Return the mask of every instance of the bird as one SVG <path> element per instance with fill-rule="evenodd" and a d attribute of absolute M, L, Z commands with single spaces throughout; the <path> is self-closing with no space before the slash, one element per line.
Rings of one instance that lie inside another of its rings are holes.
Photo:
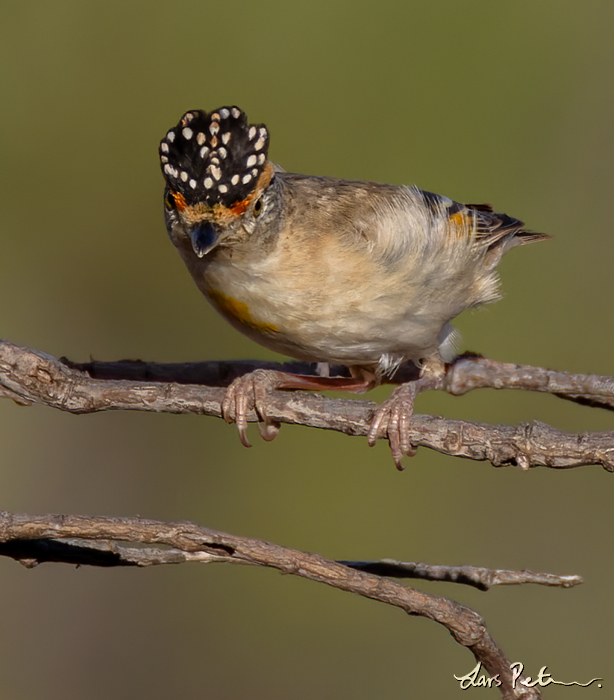
<path fill-rule="evenodd" d="M 275 370 L 257 370 L 235 379 L 227 389 L 220 411 L 227 422 L 236 422 L 241 442 L 248 447 L 247 414 L 254 407 L 263 439 L 272 440 L 280 428 L 267 414 L 266 398 L 269 389 L 340 390 L 361 393 L 393 379 L 400 364 L 412 361 L 420 371 L 421 381 L 441 375 L 457 353 L 459 335 L 450 322 L 464 310 L 500 299 L 497 266 L 504 253 L 513 247 L 549 238 L 547 234 L 532 232 L 517 218 L 495 212 L 489 204 L 464 204 L 417 187 L 348 180 L 287 172 L 269 160 L 269 131 L 264 123 L 250 124 L 245 113 L 235 105 L 210 111 L 190 110 L 164 135 L 159 146 L 160 163 L 165 182 L 164 207 L 167 232 L 200 291 L 231 325 L 257 343 L 284 355 L 319 364 L 322 376 L 299 375 Z M 372 446 L 380 436 L 388 439 L 396 466 L 400 469 L 403 456 L 416 453 L 410 439 L 411 419 L 418 381 L 403 383 L 376 409 L 367 437 Z M 330 364 L 347 366 L 350 376 L 324 376 Z"/>

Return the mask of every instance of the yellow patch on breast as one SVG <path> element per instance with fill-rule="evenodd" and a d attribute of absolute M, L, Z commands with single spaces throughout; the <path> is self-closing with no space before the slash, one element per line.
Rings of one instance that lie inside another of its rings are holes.
<path fill-rule="evenodd" d="M 233 319 L 246 326 L 262 332 L 274 333 L 279 331 L 278 327 L 272 324 L 258 321 L 253 318 L 247 304 L 226 295 L 216 290 L 210 290 L 208 294 L 211 300 L 223 314 Z"/>

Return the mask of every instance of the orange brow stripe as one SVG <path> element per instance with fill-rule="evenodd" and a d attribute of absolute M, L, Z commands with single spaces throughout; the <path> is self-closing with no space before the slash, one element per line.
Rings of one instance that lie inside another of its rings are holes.
<path fill-rule="evenodd" d="M 175 192 L 171 191 L 171 195 L 173 198 L 176 206 L 179 211 L 183 211 L 187 206 L 185 199 L 180 193 Z"/>
<path fill-rule="evenodd" d="M 239 215 L 243 214 L 247 209 L 253 197 L 251 195 L 241 201 L 231 205 L 230 209 L 234 214 Z"/>

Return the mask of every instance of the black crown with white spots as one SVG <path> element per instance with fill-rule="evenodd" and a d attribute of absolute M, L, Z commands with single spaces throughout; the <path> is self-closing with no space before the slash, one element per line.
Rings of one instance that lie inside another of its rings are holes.
<path fill-rule="evenodd" d="M 172 191 L 180 193 L 189 205 L 202 202 L 210 206 L 219 203 L 228 206 L 245 199 L 252 191 L 266 164 L 269 141 L 268 131 L 263 124 L 249 125 L 245 113 L 236 107 L 222 107 L 210 113 L 200 110 L 189 111 L 182 118 L 177 126 L 171 129 L 161 141 L 159 149 L 162 171 L 168 186 Z"/>

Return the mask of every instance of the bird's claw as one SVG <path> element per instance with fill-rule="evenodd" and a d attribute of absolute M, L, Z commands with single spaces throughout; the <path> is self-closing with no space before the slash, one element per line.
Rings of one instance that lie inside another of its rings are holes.
<path fill-rule="evenodd" d="M 225 397 L 221 405 L 221 413 L 224 420 L 228 423 L 236 423 L 241 443 L 246 447 L 252 447 L 247 437 L 247 415 L 252 408 L 255 412 L 259 421 L 258 425 L 260 433 L 263 439 L 269 441 L 273 440 L 281 428 L 279 423 L 269 418 L 266 411 L 267 396 L 268 391 L 277 387 L 278 382 L 274 372 L 258 369 L 235 379 L 227 388 Z"/>
<path fill-rule="evenodd" d="M 416 455 L 416 449 L 412 444 L 410 438 L 411 419 L 413 414 L 413 407 L 417 389 L 413 381 L 396 388 L 388 399 L 377 407 L 367 437 L 369 446 L 373 446 L 379 438 L 387 438 L 389 443 L 392 455 L 397 469 L 402 470 L 403 468 L 401 463 L 403 456 L 412 456 Z"/>

